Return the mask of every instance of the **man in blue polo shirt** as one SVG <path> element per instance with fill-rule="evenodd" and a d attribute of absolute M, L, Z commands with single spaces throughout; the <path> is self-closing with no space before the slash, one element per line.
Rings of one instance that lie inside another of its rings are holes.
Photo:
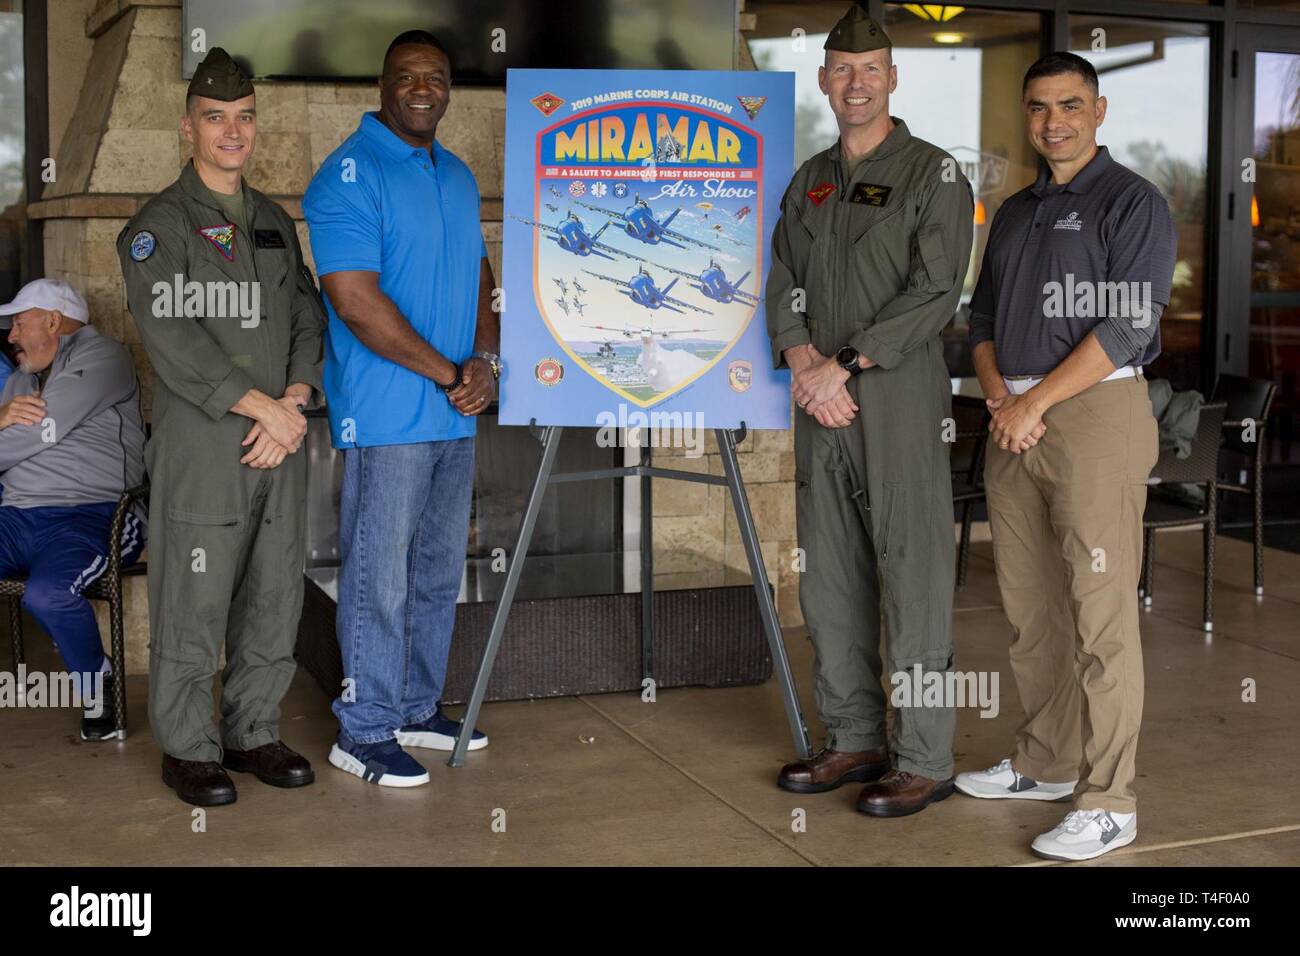
<path fill-rule="evenodd" d="M 402 746 L 451 750 L 459 726 L 439 712 L 466 546 L 474 467 L 475 418 L 493 402 L 499 372 L 499 325 L 491 304 L 494 283 L 480 231 L 478 188 L 469 167 L 434 139 L 450 95 L 450 59 L 432 34 L 414 30 L 395 37 L 383 61 L 380 111 L 364 115 L 357 131 L 323 162 L 303 199 L 313 252 L 328 307 L 328 341 L 324 377 L 333 444 L 343 452 L 344 476 L 340 509 L 340 573 L 337 627 L 346 681 L 333 707 L 341 729 L 329 758 L 332 765 L 383 786 L 413 786 L 429 782 L 428 773 Z M 470 749 L 486 747 L 487 737 L 475 731 Z"/>

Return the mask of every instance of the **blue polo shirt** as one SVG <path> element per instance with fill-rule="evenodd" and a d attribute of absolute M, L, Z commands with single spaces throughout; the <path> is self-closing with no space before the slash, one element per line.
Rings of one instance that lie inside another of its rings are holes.
<path fill-rule="evenodd" d="M 383 124 L 376 113 L 366 113 L 359 126 L 321 165 L 304 196 L 303 207 L 318 275 L 357 270 L 378 272 L 380 290 L 390 298 L 419 335 L 450 361 L 462 362 L 473 353 L 481 259 L 487 254 L 480 230 L 478 185 L 466 163 L 434 141 L 432 162 L 428 151 L 407 144 Z M 458 413 L 436 383 L 369 350 L 344 324 L 326 295 L 328 326 L 324 381 L 333 444 L 337 448 L 416 443 L 470 437 L 476 433 L 476 418 Z"/>

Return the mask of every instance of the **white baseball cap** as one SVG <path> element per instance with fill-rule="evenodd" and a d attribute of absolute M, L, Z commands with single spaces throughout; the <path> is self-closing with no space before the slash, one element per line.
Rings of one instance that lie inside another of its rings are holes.
<path fill-rule="evenodd" d="M 88 307 L 84 299 L 67 283 L 61 280 L 43 278 L 32 281 L 21 288 L 13 301 L 0 307 L 0 328 L 8 328 L 12 326 L 11 316 L 33 308 L 57 311 L 65 317 L 84 324 L 89 321 Z"/>

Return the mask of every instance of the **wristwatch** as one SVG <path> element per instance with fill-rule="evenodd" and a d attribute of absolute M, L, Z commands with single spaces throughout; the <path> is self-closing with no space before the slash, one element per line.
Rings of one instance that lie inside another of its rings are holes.
<path fill-rule="evenodd" d="M 477 351 L 473 353 L 472 357 L 483 359 L 488 362 L 495 380 L 499 381 L 502 365 L 499 355 L 486 351 Z"/>
<path fill-rule="evenodd" d="M 845 346 L 836 352 L 836 361 L 839 366 L 849 372 L 851 376 L 858 374 L 864 370 L 859 363 L 860 353 L 856 349 L 851 346 Z"/>
<path fill-rule="evenodd" d="M 444 392 L 449 392 L 454 390 L 463 384 L 463 377 L 462 366 L 453 362 L 453 367 L 455 371 L 455 377 L 452 382 L 445 385 L 435 382 Z"/>

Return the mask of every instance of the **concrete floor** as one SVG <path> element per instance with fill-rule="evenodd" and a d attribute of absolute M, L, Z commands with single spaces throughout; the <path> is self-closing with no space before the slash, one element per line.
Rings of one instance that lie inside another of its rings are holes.
<path fill-rule="evenodd" d="M 493 742 L 458 771 L 430 756 L 431 785 L 406 792 L 376 788 L 330 767 L 325 758 L 335 730 L 326 699 L 302 673 L 284 704 L 283 737 L 318 767 L 315 786 L 284 792 L 237 774 L 238 803 L 206 812 L 206 832 L 195 833 L 192 811 L 158 780 L 160 755 L 147 729 L 144 677 L 129 680 L 131 735 L 125 743 L 83 744 L 76 736 L 76 717 L 65 711 L 11 710 L 0 718 L 0 863 L 45 865 L 228 864 L 455 864 L 1046 865 L 1027 850 L 1032 837 L 1058 822 L 1066 807 L 1052 804 L 975 801 L 958 794 L 920 814 L 896 820 L 869 819 L 853 811 L 857 785 L 813 797 L 788 794 L 774 786 L 775 774 L 792 753 L 777 686 L 662 691 L 654 705 L 627 694 L 486 705 L 479 723 Z M 1166 533 L 1157 537 L 1156 605 L 1143 615 L 1147 697 L 1139 761 L 1140 839 L 1092 865 L 1220 866 L 1300 864 L 1300 806 L 1292 799 L 1300 771 L 1300 556 L 1272 550 L 1266 555 L 1267 597 L 1251 594 L 1249 545 L 1220 537 L 1214 637 L 1200 630 L 1200 547 L 1196 533 Z M 1001 713 L 991 720 L 968 708 L 959 714 L 955 749 L 958 769 L 982 769 L 1006 755 L 1022 713 L 1006 660 L 1007 627 L 1001 614 L 988 543 L 975 545 L 969 582 L 956 601 L 957 668 L 1001 672 Z M 821 741 L 810 691 L 811 648 L 804 631 L 785 636 L 815 742 Z M 53 665 L 49 642 L 34 633 L 27 640 L 33 668 Z M 1257 703 L 1241 702 L 1241 684 L 1248 677 L 1257 681 Z M 806 832 L 792 833 L 792 812 L 806 810 Z M 493 829 L 504 811 L 505 832 Z"/>

